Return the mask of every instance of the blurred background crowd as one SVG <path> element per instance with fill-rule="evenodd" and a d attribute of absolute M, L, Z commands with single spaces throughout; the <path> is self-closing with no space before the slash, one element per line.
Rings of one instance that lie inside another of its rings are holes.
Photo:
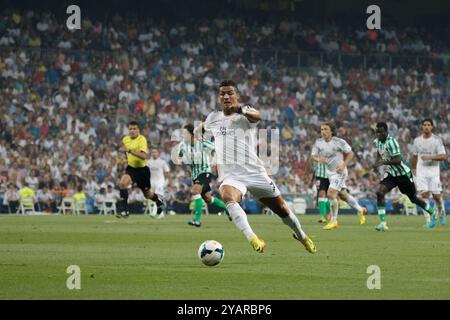
<path fill-rule="evenodd" d="M 170 153 L 176 142 L 172 134 L 188 123 L 204 120 L 209 113 L 217 109 L 218 83 L 225 78 L 237 81 L 243 102 L 253 104 L 263 115 L 259 128 L 278 128 L 280 133 L 280 166 L 274 178 L 283 194 L 302 194 L 313 200 L 316 190 L 306 166 L 314 140 L 318 138 L 320 123 L 327 120 L 336 121 L 338 135 L 349 142 L 356 156 L 349 169 L 348 188 L 359 199 L 373 199 L 381 175 L 371 172 L 375 151 L 372 145 L 375 123 L 386 120 L 392 135 L 399 139 L 405 161 L 409 164 L 414 138 L 420 134 L 422 119 L 431 117 L 435 122 L 434 133 L 441 136 L 447 149 L 450 143 L 450 53 L 449 30 L 438 33 L 424 27 L 389 27 L 376 32 L 332 22 L 309 23 L 288 19 L 260 20 L 237 16 L 224 18 L 198 19 L 176 23 L 152 17 L 144 18 L 113 14 L 106 19 L 83 17 L 81 30 L 68 31 L 63 20 L 50 11 L 10 9 L 0 11 L 0 199 L 26 186 L 32 189 L 45 210 L 54 212 L 62 197 L 84 191 L 94 211 L 96 194 L 116 193 L 118 181 L 126 165 L 126 157 L 119 152 L 121 137 L 127 133 L 127 122 L 137 120 L 149 143 L 170 166 L 165 197 L 168 204 L 176 211 L 190 202 L 188 166 L 171 162 Z M 445 198 L 449 195 L 450 163 L 442 162 L 441 177 Z M 213 190 L 217 192 L 218 182 L 214 181 Z"/>

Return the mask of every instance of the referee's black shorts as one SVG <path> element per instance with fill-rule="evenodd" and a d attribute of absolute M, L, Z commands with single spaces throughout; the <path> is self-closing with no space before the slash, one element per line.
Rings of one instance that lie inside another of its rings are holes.
<path fill-rule="evenodd" d="M 133 182 L 134 183 L 144 192 L 150 190 L 151 186 L 150 179 L 151 177 L 150 170 L 147 166 L 138 168 L 130 167 L 132 166 L 127 166 L 126 170 L 126 174 L 128 174 L 131 178 Z"/>
<path fill-rule="evenodd" d="M 203 195 L 210 191 L 211 191 L 211 189 L 210 185 L 212 177 L 211 173 L 202 173 L 195 178 L 193 182 L 194 184 L 198 184 L 202 186 L 202 190 L 201 194 Z"/>

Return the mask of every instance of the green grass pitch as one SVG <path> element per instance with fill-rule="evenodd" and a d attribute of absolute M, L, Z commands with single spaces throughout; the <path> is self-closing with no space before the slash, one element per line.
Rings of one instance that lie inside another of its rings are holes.
<path fill-rule="evenodd" d="M 377 216 L 369 216 L 366 225 L 360 226 L 356 216 L 339 216 L 340 229 L 323 232 L 316 216 L 299 216 L 305 230 L 315 241 L 318 251 L 315 255 L 309 254 L 291 235 L 290 229 L 276 216 L 249 215 L 249 220 L 255 232 L 267 242 L 267 248 L 264 254 L 254 252 L 241 232 L 224 216 L 204 216 L 202 228 L 187 226 L 188 215 L 169 216 L 159 220 L 144 216 L 132 216 L 126 220 L 108 216 L 27 216 L 1 215 L 0 220 L 0 299 L 244 299 L 450 299 L 450 226 L 438 226 L 433 230 L 422 228 L 423 217 L 388 216 L 390 229 L 387 233 L 373 230 L 378 221 Z M 213 239 L 222 243 L 225 250 L 224 260 L 219 266 L 209 267 L 202 265 L 197 256 L 198 246 L 206 239 Z M 81 290 L 70 290 L 66 288 L 67 268 L 71 265 L 79 265 L 81 272 Z M 368 290 L 367 284 L 369 265 L 378 265 L 381 271 L 381 289 Z"/>

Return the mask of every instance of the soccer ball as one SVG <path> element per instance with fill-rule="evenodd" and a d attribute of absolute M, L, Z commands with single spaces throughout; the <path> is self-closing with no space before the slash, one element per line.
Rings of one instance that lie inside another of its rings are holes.
<path fill-rule="evenodd" d="M 218 264 L 223 260 L 224 256 L 224 250 L 222 245 L 218 242 L 214 240 L 207 240 L 201 244 L 198 250 L 198 256 L 202 263 L 208 266 L 214 266 Z"/>

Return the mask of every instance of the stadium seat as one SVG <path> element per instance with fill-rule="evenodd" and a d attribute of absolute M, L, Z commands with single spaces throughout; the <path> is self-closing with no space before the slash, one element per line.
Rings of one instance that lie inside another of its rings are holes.
<path fill-rule="evenodd" d="M 116 200 L 114 199 L 109 199 L 107 198 L 102 202 L 101 207 L 99 214 L 103 214 L 106 215 L 110 213 L 113 213 L 115 216 L 117 213 Z"/>
<path fill-rule="evenodd" d="M 75 202 L 74 205 L 76 214 L 78 215 L 82 212 L 84 212 L 84 214 L 88 214 L 87 208 L 87 204 L 85 198 L 84 200 L 80 200 Z"/>
<path fill-rule="evenodd" d="M 66 215 L 66 213 L 70 213 L 74 214 L 75 213 L 74 202 L 72 198 L 68 197 L 64 197 L 62 200 L 60 205 L 58 209 L 58 214 L 61 214 Z"/>
<path fill-rule="evenodd" d="M 35 214 L 35 212 L 32 198 L 24 198 L 20 200 L 18 209 L 17 213 L 22 214 Z M 32 205 L 31 206 L 28 204 L 32 203 Z"/>

